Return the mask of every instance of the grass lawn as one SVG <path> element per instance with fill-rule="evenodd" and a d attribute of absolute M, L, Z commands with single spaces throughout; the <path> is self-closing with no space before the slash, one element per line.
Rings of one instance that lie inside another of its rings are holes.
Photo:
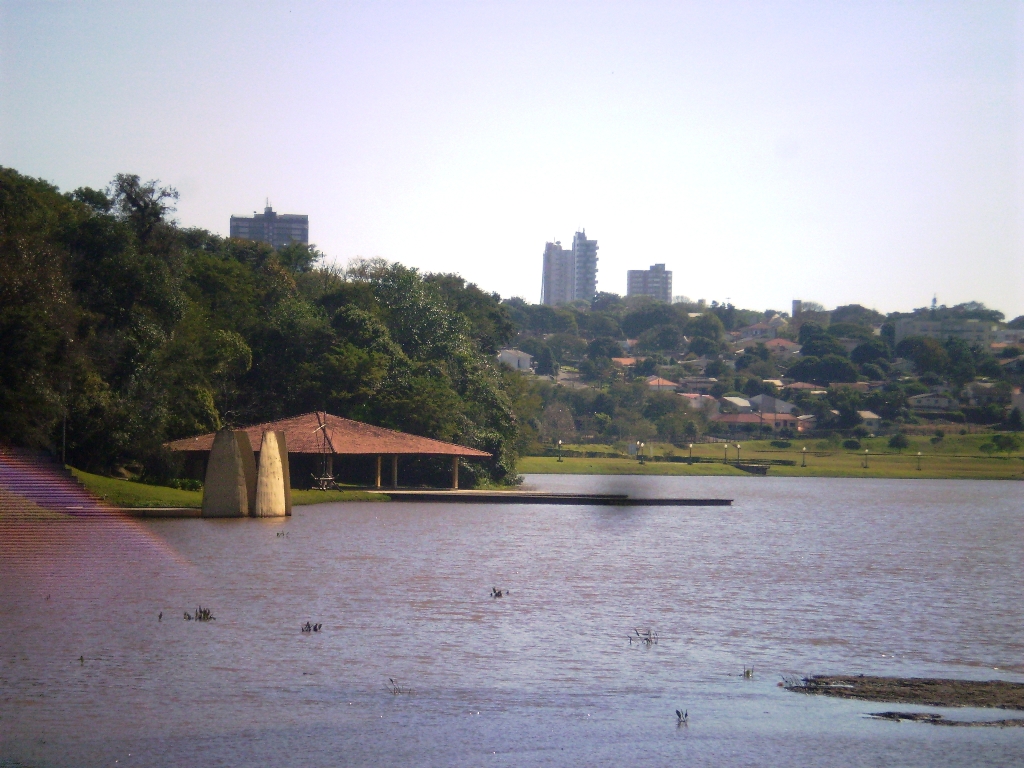
<path fill-rule="evenodd" d="M 106 477 L 72 469 L 75 477 L 91 491 L 105 499 L 110 504 L 120 507 L 171 507 L 200 508 L 202 503 L 202 491 L 187 491 Z M 298 506 L 311 504 L 346 501 L 387 501 L 386 496 L 354 490 L 328 491 L 292 490 L 293 505 Z"/>
<path fill-rule="evenodd" d="M 771 466 L 768 476 L 818 476 L 841 477 L 985 479 L 1024 479 L 1024 457 L 1022 453 L 986 455 L 979 450 L 981 445 L 990 441 L 992 434 L 985 434 L 949 436 L 933 444 L 928 436 L 910 436 L 910 446 L 901 453 L 889 448 L 887 437 L 862 439 L 860 450 L 846 450 L 838 443 L 815 440 L 792 440 L 789 448 L 775 448 L 767 441 L 738 439 L 728 444 L 729 461 L 736 461 L 735 443 L 739 442 L 741 459 L 783 459 L 797 462 L 797 467 Z M 523 457 L 518 466 L 521 473 L 696 475 L 746 474 L 723 464 L 684 464 L 649 462 L 642 466 L 635 459 L 564 458 L 562 463 L 550 457 Z M 726 455 L 725 443 L 694 444 L 692 456 L 720 459 Z M 659 443 L 649 446 L 655 455 L 689 456 L 689 449 Z M 565 447 L 572 450 L 613 451 L 613 446 L 574 445 Z M 863 466 L 865 448 L 869 451 L 867 470 Z M 805 446 L 807 467 L 801 466 Z M 922 453 L 919 471 L 917 452 Z"/>
<path fill-rule="evenodd" d="M 724 464 L 685 464 L 648 462 L 642 465 L 638 461 L 631 459 L 579 458 L 564 458 L 560 464 L 556 458 L 542 457 L 521 457 L 517 466 L 519 473 L 536 474 L 590 474 L 613 475 L 722 475 L 744 476 L 748 473 Z"/>

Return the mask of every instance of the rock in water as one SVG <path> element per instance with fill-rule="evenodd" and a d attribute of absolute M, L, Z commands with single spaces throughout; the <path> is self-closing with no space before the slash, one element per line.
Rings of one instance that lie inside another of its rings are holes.
<path fill-rule="evenodd" d="M 269 517 L 286 516 L 290 511 L 290 488 L 288 488 L 287 457 L 284 432 L 268 431 L 264 432 L 261 445 L 255 504 L 253 513 L 254 517 Z"/>
<path fill-rule="evenodd" d="M 256 501 L 256 469 L 254 456 L 247 432 L 224 429 L 216 434 L 208 461 L 203 496 L 202 515 L 207 518 L 222 517 L 243 517 L 251 514 Z"/>

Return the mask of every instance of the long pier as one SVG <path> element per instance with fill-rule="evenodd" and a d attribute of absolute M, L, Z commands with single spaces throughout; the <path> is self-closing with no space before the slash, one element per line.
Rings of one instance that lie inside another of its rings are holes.
<path fill-rule="evenodd" d="M 623 494 L 591 494 L 518 491 L 432 490 L 383 490 L 379 492 L 396 502 L 458 503 L 479 504 L 522 504 L 595 506 L 731 506 L 732 499 L 706 498 L 636 498 Z"/>

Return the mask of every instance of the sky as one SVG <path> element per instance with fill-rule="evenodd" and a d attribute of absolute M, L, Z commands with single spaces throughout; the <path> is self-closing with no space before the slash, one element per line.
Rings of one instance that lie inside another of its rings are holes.
<path fill-rule="evenodd" d="M 0 1 L 0 164 L 68 189 L 104 186 L 121 171 L 178 188 L 177 221 L 227 235 L 230 216 L 261 211 L 267 198 L 277 212 L 309 214 L 311 240 L 333 261 L 379 256 L 427 271 L 458 273 L 488 291 L 539 301 L 544 242 L 569 243 L 579 228 L 599 242 L 598 290 L 625 293 L 626 271 L 664 262 L 674 273 L 674 294 L 758 309 L 788 310 L 794 298 L 835 306 L 855 302 L 884 312 L 976 300 L 1014 316 L 1024 314 L 1024 2 L 983 2 L 478 2 L 53 3 Z"/>

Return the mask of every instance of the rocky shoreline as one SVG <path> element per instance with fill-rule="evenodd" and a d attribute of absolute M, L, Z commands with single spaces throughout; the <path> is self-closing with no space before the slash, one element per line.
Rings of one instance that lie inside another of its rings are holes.
<path fill-rule="evenodd" d="M 1024 684 L 997 680 L 981 681 L 933 678 L 904 678 L 869 676 L 817 675 L 805 678 L 786 680 L 782 685 L 788 690 L 801 693 L 877 702 L 909 704 L 927 706 L 992 708 L 1024 711 Z M 936 725 L 986 727 L 1024 727 L 1024 718 L 984 721 L 949 720 L 940 714 L 890 711 L 870 714 L 875 718 L 896 721 L 924 722 Z"/>

